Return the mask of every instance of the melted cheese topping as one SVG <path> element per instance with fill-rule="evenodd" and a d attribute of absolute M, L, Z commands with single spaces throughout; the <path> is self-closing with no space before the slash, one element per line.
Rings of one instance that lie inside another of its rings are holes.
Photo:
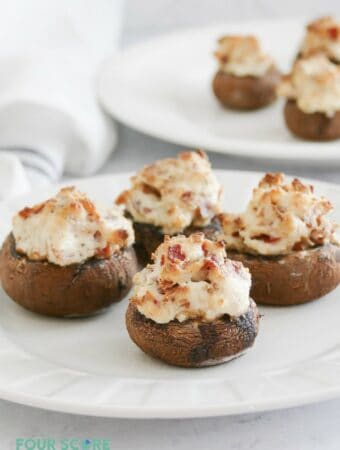
<path fill-rule="evenodd" d="M 322 197 L 317 199 L 312 186 L 302 184 L 299 180 L 295 179 L 290 184 L 284 184 L 284 174 L 276 174 L 267 174 L 260 182 L 258 188 L 254 189 L 252 198 L 244 214 L 239 215 L 233 214 L 224 214 L 220 215 L 223 232 L 222 238 L 226 241 L 227 248 L 243 252 L 265 255 L 283 255 L 295 251 L 299 251 L 332 242 L 339 245 L 336 228 L 337 226 L 324 216 L 333 209 L 331 203 Z"/>
<path fill-rule="evenodd" d="M 296 100 L 298 107 L 306 113 L 311 113 L 320 112 L 325 114 L 330 117 L 340 110 L 340 66 L 332 63 L 323 55 L 319 54 L 305 59 L 300 59 L 295 63 L 291 74 L 284 77 L 281 83 L 278 87 L 278 94 L 287 98 Z"/>
<path fill-rule="evenodd" d="M 271 57 L 263 52 L 258 40 L 253 36 L 224 36 L 218 40 L 218 48 L 215 55 L 219 63 L 219 70 L 225 73 L 231 74 L 240 77 L 248 76 L 261 77 L 266 73 L 271 66 L 273 66 L 273 61 Z"/>
<path fill-rule="evenodd" d="M 234 317 L 242 315 L 248 310 L 251 279 L 249 272 L 242 264 L 228 259 L 222 242 L 213 242 L 205 239 L 203 233 L 196 233 L 189 237 L 179 236 L 165 239 L 164 243 L 160 245 L 153 256 L 153 263 L 134 276 L 134 288 L 131 301 L 135 304 L 140 313 L 146 317 L 158 323 L 167 323 L 175 319 L 181 322 L 191 318 L 199 318 L 208 322 L 227 314 Z"/>
<path fill-rule="evenodd" d="M 204 152 L 184 152 L 179 154 L 177 158 L 161 160 L 145 167 L 132 178 L 132 185 L 131 189 L 123 192 L 117 199 L 117 204 L 125 204 L 126 209 L 135 221 L 160 227 L 165 234 L 175 234 L 181 232 L 190 225 L 201 226 L 207 225 L 220 210 L 222 189 L 211 169 L 210 164 Z"/>
<path fill-rule="evenodd" d="M 301 47 L 300 54 L 304 57 L 320 52 L 325 54 L 330 59 L 335 62 L 340 62 L 340 22 L 331 17 L 324 17 L 314 21 L 307 26 L 306 34 Z"/>
<path fill-rule="evenodd" d="M 82 262 L 92 257 L 107 258 L 111 257 L 113 253 L 134 243 L 134 234 L 130 221 L 124 217 L 122 211 L 116 205 L 108 209 L 98 208 L 85 195 L 78 192 L 72 187 L 62 189 L 55 197 L 48 200 L 31 208 L 27 207 L 13 217 L 13 234 L 15 239 L 17 252 L 25 255 L 32 260 L 44 260 L 62 266 Z"/>

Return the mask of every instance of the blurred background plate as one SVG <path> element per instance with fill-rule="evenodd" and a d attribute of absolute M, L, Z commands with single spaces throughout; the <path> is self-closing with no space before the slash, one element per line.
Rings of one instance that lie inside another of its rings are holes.
<path fill-rule="evenodd" d="M 213 56 L 217 38 L 226 33 L 255 33 L 261 40 L 264 47 L 276 60 L 279 66 L 284 72 L 288 71 L 299 46 L 307 19 L 303 20 L 279 20 L 246 22 L 221 25 L 172 33 L 132 46 L 104 64 L 99 77 L 98 89 L 101 103 L 110 114 L 123 123 L 141 132 L 176 144 L 207 149 L 238 156 L 284 161 L 292 165 L 303 160 L 313 165 L 340 165 L 340 142 L 318 143 L 297 140 L 286 130 L 282 115 L 283 99 L 265 109 L 253 112 L 241 112 L 229 111 L 221 107 L 212 94 L 211 81 L 218 66 Z"/>

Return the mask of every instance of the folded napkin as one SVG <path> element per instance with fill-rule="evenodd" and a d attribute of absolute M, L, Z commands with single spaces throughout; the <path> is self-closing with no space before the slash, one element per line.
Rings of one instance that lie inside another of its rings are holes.
<path fill-rule="evenodd" d="M 87 175 L 99 170 L 115 146 L 117 137 L 114 125 L 101 109 L 95 95 L 95 77 L 101 62 L 117 49 L 121 25 L 122 0 L 60 0 L 53 2 L 42 0 L 2 0 L 0 22 L 0 199 L 25 192 L 34 184 L 42 185 L 56 180 L 65 172 L 74 175 Z"/>

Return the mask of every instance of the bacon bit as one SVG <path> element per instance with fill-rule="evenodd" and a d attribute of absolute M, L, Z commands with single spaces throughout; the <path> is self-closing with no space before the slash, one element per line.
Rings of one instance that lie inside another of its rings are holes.
<path fill-rule="evenodd" d="M 94 233 L 94 237 L 97 241 L 98 240 L 102 237 L 102 233 L 98 230 Z"/>
<path fill-rule="evenodd" d="M 156 196 L 157 198 L 161 198 L 161 194 L 159 190 L 153 186 L 149 185 L 150 184 L 143 183 L 141 186 L 142 191 L 146 194 L 150 194 Z"/>
<path fill-rule="evenodd" d="M 219 248 L 224 248 L 225 250 L 226 245 L 225 240 L 221 239 L 221 240 L 216 241 L 215 246 Z"/>
<path fill-rule="evenodd" d="M 153 302 L 156 306 L 158 303 L 159 302 L 155 299 L 154 298 Z"/>
<path fill-rule="evenodd" d="M 129 196 L 129 190 L 125 190 L 116 198 L 115 203 L 118 205 L 124 204 L 126 203 Z"/>
<path fill-rule="evenodd" d="M 99 216 L 96 210 L 94 203 L 93 203 L 89 200 L 85 198 L 80 199 L 80 201 L 81 204 L 84 208 L 88 214 L 89 216 L 93 216 L 95 218 L 99 218 Z"/>
<path fill-rule="evenodd" d="M 120 246 L 124 246 L 129 236 L 127 231 L 123 229 L 118 229 L 113 232 L 108 240 L 108 242 L 120 245 Z"/>
<path fill-rule="evenodd" d="M 177 284 L 169 280 L 167 280 L 161 279 L 163 280 L 159 280 L 159 286 L 163 294 L 172 290 L 177 286 L 178 286 Z"/>
<path fill-rule="evenodd" d="M 339 35 L 339 29 L 336 27 L 332 27 L 328 29 L 328 33 L 329 37 L 333 40 L 337 40 Z"/>
<path fill-rule="evenodd" d="M 293 251 L 299 251 L 303 250 L 304 246 L 302 241 L 295 243 L 293 247 L 292 248 Z"/>
<path fill-rule="evenodd" d="M 194 153 L 195 153 L 203 159 L 208 159 L 206 153 L 201 149 L 197 149 L 196 152 L 188 151 L 184 151 L 178 154 L 178 158 L 182 159 L 183 160 L 191 160 L 193 157 Z"/>
<path fill-rule="evenodd" d="M 208 259 L 204 260 L 203 269 L 206 270 L 212 270 L 216 268 L 217 267 L 217 263 L 216 259 L 213 259 L 214 254 L 210 259 Z"/>
<path fill-rule="evenodd" d="M 234 222 L 236 226 L 238 226 L 240 228 L 244 227 L 243 226 L 243 225 L 241 217 L 236 217 L 238 218 L 235 218 Z"/>
<path fill-rule="evenodd" d="M 208 255 L 207 243 L 205 241 L 202 245 L 202 249 L 205 257 L 206 256 Z"/>
<path fill-rule="evenodd" d="M 124 229 L 117 229 L 115 233 L 118 238 L 122 240 L 126 240 L 128 237 L 128 232 Z"/>
<path fill-rule="evenodd" d="M 228 62 L 228 56 L 217 51 L 215 53 L 214 51 L 214 55 L 221 63 L 225 63 L 224 64 Z"/>
<path fill-rule="evenodd" d="M 196 152 L 202 159 L 206 159 L 206 160 L 208 159 L 207 156 L 206 152 L 204 150 L 200 149 L 199 148 Z"/>
<path fill-rule="evenodd" d="M 27 219 L 29 217 L 34 214 L 37 214 L 42 211 L 45 205 L 45 203 L 41 203 L 41 204 L 35 206 L 31 208 L 32 207 L 26 207 L 19 212 L 19 216 L 23 218 L 23 219 Z"/>
<path fill-rule="evenodd" d="M 215 218 L 221 223 L 225 223 L 226 224 L 230 222 L 229 214 L 225 213 L 218 213 L 220 214 L 216 214 Z"/>
<path fill-rule="evenodd" d="M 192 196 L 192 192 L 191 191 L 187 191 L 185 192 L 181 195 L 181 199 L 185 202 L 187 202 L 191 200 Z"/>
<path fill-rule="evenodd" d="M 324 240 L 324 236 L 323 236 L 322 232 L 318 231 L 319 230 L 313 229 L 310 235 L 311 239 L 314 243 L 319 245 L 323 244 Z"/>
<path fill-rule="evenodd" d="M 79 211 L 81 208 L 80 204 L 75 201 L 71 203 L 70 204 L 69 206 L 71 211 L 72 210 L 75 212 Z"/>
<path fill-rule="evenodd" d="M 322 204 L 323 207 L 325 212 L 328 211 L 332 210 L 333 208 L 333 206 L 331 202 L 325 199 L 323 199 Z"/>
<path fill-rule="evenodd" d="M 179 244 L 175 244 L 177 245 L 171 246 L 168 249 L 168 258 L 171 262 L 175 262 L 177 260 L 184 261 L 186 256 L 182 251 L 181 247 Z"/>
<path fill-rule="evenodd" d="M 292 182 L 293 189 L 298 192 L 308 192 L 309 189 L 313 194 L 314 187 L 313 189 L 313 186 L 305 186 L 299 179 L 295 178 Z"/>
<path fill-rule="evenodd" d="M 110 245 L 108 245 L 102 249 L 98 249 L 96 253 L 96 256 L 99 258 L 109 258 L 111 256 Z"/>
<path fill-rule="evenodd" d="M 236 238 L 240 236 L 240 235 L 239 231 L 236 231 L 232 233 L 232 237 L 235 237 Z"/>
<path fill-rule="evenodd" d="M 265 185 L 275 185 L 282 184 L 283 180 L 283 174 L 279 172 L 275 173 L 266 173 L 265 175 L 260 182 L 259 185 L 261 187 Z"/>
<path fill-rule="evenodd" d="M 165 263 L 165 257 L 163 254 L 161 257 L 161 265 L 162 267 Z"/>
<path fill-rule="evenodd" d="M 261 240 L 265 242 L 266 243 L 275 243 L 281 240 L 281 238 L 279 237 L 275 237 L 265 234 L 261 234 L 253 236 L 252 235 L 252 239 Z"/>

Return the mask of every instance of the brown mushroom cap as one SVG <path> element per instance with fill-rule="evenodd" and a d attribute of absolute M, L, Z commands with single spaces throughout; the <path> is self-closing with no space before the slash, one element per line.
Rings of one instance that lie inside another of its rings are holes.
<path fill-rule="evenodd" d="M 319 112 L 315 113 L 305 113 L 297 105 L 295 100 L 287 100 L 284 109 L 284 116 L 287 127 L 294 135 L 305 140 L 318 141 L 326 141 L 335 140 L 340 138 L 340 111 L 338 111 L 331 117 L 329 117 L 324 114 Z"/>
<path fill-rule="evenodd" d="M 143 316 L 134 304 L 130 303 L 126 315 L 126 324 L 129 335 L 136 345 L 148 355 L 162 360 L 168 364 L 185 367 L 200 367 L 220 364 L 236 357 L 253 345 L 255 339 L 258 332 L 259 316 L 255 302 L 251 300 L 248 311 L 240 317 L 232 318 L 226 315 L 209 323 L 195 318 L 180 323 L 176 319 L 166 324 L 159 324 Z"/>
<path fill-rule="evenodd" d="M 241 110 L 255 110 L 267 106 L 277 99 L 276 88 L 281 76 L 277 69 L 273 64 L 262 77 L 258 77 L 250 76 L 240 77 L 218 71 L 214 77 L 212 87 L 215 95 L 222 105 L 232 109 Z"/>
<path fill-rule="evenodd" d="M 133 222 L 133 224 L 135 235 L 135 249 L 141 264 L 144 265 L 151 261 L 151 255 L 164 240 L 165 235 L 160 228 L 153 225 L 137 222 Z M 182 234 L 188 236 L 196 232 L 203 232 L 206 238 L 214 241 L 221 228 L 220 222 L 217 218 L 213 218 L 210 224 L 204 227 L 199 227 L 191 226 L 184 229 Z"/>
<path fill-rule="evenodd" d="M 100 259 L 92 258 L 80 264 L 74 264 L 62 267 L 45 261 L 33 261 L 16 252 L 14 236 L 10 234 L 6 239 L 0 252 L 0 270 L 2 286 L 8 295 L 17 303 L 27 309 L 40 314 L 59 317 L 76 316 L 84 316 L 99 312 L 125 296 L 131 287 L 133 275 L 137 272 L 137 263 L 134 248 L 129 248 L 113 255 L 110 259 Z"/>
<path fill-rule="evenodd" d="M 244 254 L 238 253 L 234 251 L 228 251 L 228 257 L 241 262 L 250 270 L 252 277 L 252 285 L 250 294 L 255 301 L 260 304 L 283 306 L 294 305 L 308 302 L 323 296 L 337 287 L 340 281 L 340 247 L 331 244 L 327 244 L 313 249 L 296 252 L 283 256 L 277 256 L 273 257 Z"/>

